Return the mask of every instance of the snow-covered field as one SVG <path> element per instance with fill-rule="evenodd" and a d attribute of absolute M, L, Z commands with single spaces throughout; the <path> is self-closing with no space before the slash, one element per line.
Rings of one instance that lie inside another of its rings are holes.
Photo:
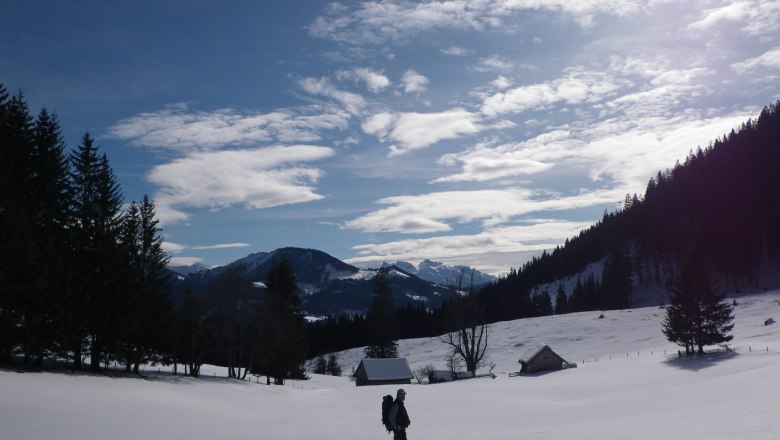
<path fill-rule="evenodd" d="M 434 385 L 407 385 L 407 406 L 413 423 L 408 432 L 409 440 L 496 439 L 780 439 L 777 417 L 780 406 L 780 323 L 764 326 L 766 318 L 780 319 L 780 290 L 738 298 L 733 344 L 737 352 L 692 359 L 677 359 L 677 346 L 666 342 L 659 327 L 665 313 L 657 307 L 620 311 L 592 312 L 492 324 L 489 353 L 498 377 Z M 322 439 L 390 439 L 380 423 L 381 396 L 395 392 L 397 386 L 357 387 L 348 379 L 314 375 L 310 381 L 290 382 L 285 387 L 227 380 L 221 367 L 204 368 L 206 377 L 197 379 L 150 373 L 146 379 L 114 378 L 84 374 L 46 373 L 21 373 L 0 369 L 0 439 Z M 545 342 L 567 360 L 579 364 L 578 368 L 532 376 L 509 377 L 507 373 L 518 370 L 517 359 L 525 344 Z M 445 348 L 436 338 L 401 341 L 399 350 L 415 368 L 431 363 L 443 369 Z M 347 375 L 361 358 L 361 349 L 340 353 L 340 362 Z"/>

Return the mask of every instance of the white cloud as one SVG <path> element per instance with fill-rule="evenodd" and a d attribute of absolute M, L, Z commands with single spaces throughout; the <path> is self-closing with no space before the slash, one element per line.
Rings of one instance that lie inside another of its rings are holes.
<path fill-rule="evenodd" d="M 535 149 L 542 149 L 550 152 L 554 149 L 544 135 L 525 142 L 507 144 L 496 147 L 492 147 L 489 143 L 481 143 L 462 153 L 452 153 L 441 157 L 438 162 L 444 165 L 453 166 L 459 163 L 462 164 L 462 173 L 451 175 L 436 179 L 433 183 L 457 182 L 462 181 L 477 181 L 482 182 L 497 179 L 539 173 L 550 169 L 555 165 L 549 162 L 528 158 L 528 151 Z M 557 155 L 549 158 L 558 159 Z"/>
<path fill-rule="evenodd" d="M 209 250 L 230 249 L 245 248 L 251 245 L 247 243 L 225 243 L 223 244 L 206 245 L 192 246 L 191 249 L 196 250 Z"/>
<path fill-rule="evenodd" d="M 491 85 L 500 90 L 503 90 L 508 88 L 512 85 L 512 81 L 508 78 L 504 76 L 500 75 L 496 78 L 496 79 L 491 82 Z"/>
<path fill-rule="evenodd" d="M 164 223 L 186 220 L 189 216 L 178 208 L 184 207 L 207 208 L 223 208 L 235 205 L 243 205 L 249 208 L 264 208 L 287 204 L 307 202 L 324 198 L 314 192 L 312 185 L 323 175 L 322 170 L 295 165 L 299 163 L 320 160 L 331 156 L 335 153 L 331 148 L 312 146 L 290 146 L 228 151 L 195 153 L 167 164 L 154 167 L 148 175 L 148 180 L 159 187 L 155 198 L 159 217 Z"/>
<path fill-rule="evenodd" d="M 251 246 L 246 243 L 230 243 L 210 245 L 191 246 L 168 242 L 163 242 L 162 246 L 163 250 L 169 253 L 179 253 L 188 250 L 211 250 L 226 249 L 245 248 Z"/>
<path fill-rule="evenodd" d="M 235 109 L 226 108 L 210 112 L 190 111 L 186 104 L 176 104 L 159 111 L 140 114 L 120 121 L 108 129 L 109 136 L 130 142 L 135 145 L 140 146 L 178 150 L 186 152 L 211 150 L 228 146 L 243 146 L 274 142 L 315 142 L 320 140 L 322 131 L 346 128 L 350 116 L 339 110 L 318 106 L 301 107 L 293 110 L 288 109 L 267 113 L 242 112 Z"/>
<path fill-rule="evenodd" d="M 466 56 L 474 52 L 471 50 L 456 46 L 448 46 L 450 47 L 440 49 L 441 53 L 448 56 Z"/>
<path fill-rule="evenodd" d="M 399 155 L 434 144 L 442 140 L 456 138 L 463 135 L 476 133 L 483 129 L 479 123 L 476 115 L 462 108 L 456 108 L 437 113 L 380 113 L 373 116 L 362 124 L 362 128 L 365 133 L 375 135 L 379 140 L 384 142 L 388 141 L 398 143 L 390 147 L 390 155 Z"/>
<path fill-rule="evenodd" d="M 495 226 L 506 222 L 514 217 L 540 211 L 555 210 L 566 210 L 599 205 L 619 200 L 624 194 L 618 191 L 604 190 L 584 191 L 576 195 L 555 197 L 543 199 L 535 196 L 534 192 L 526 189 L 498 189 L 488 190 L 437 192 L 415 196 L 399 196 L 380 199 L 376 203 L 390 206 L 369 213 L 346 223 L 345 227 L 366 232 L 434 233 L 451 231 L 452 227 L 447 221 L 464 224 L 480 220 L 485 227 Z"/>
<path fill-rule="evenodd" d="M 327 10 L 325 15 L 319 17 L 310 25 L 309 30 L 312 35 L 350 44 L 379 44 L 389 42 L 405 42 L 423 32 L 434 30 L 457 30 L 482 31 L 502 28 L 505 20 L 522 11 L 544 11 L 563 15 L 574 20 L 581 26 L 587 28 L 594 26 L 597 15 L 602 14 L 618 16 L 627 16 L 646 12 L 656 4 L 665 1 L 611 0 L 482 0 L 478 1 L 456 0 L 436 0 L 423 2 L 399 1 L 362 1 L 356 9 L 343 8 Z"/>
<path fill-rule="evenodd" d="M 499 71 L 505 71 L 510 70 L 514 67 L 512 63 L 497 55 L 493 55 L 493 56 L 485 58 L 480 58 L 478 65 L 473 69 L 478 72 Z"/>
<path fill-rule="evenodd" d="M 430 82 L 428 78 L 412 69 L 408 69 L 403 75 L 401 81 L 403 85 L 404 93 L 414 93 L 419 94 L 427 91 L 427 87 Z"/>
<path fill-rule="evenodd" d="M 532 109 L 542 108 L 559 103 L 568 104 L 595 103 L 615 94 L 623 85 L 621 81 L 604 72 L 590 71 L 580 67 L 568 68 L 563 77 L 547 82 L 518 87 L 486 97 L 483 101 L 481 109 L 484 114 L 491 117 L 512 113 L 519 113 Z"/>
<path fill-rule="evenodd" d="M 190 266 L 194 264 L 203 262 L 203 258 L 191 257 L 172 257 L 169 262 L 169 266 Z"/>
<path fill-rule="evenodd" d="M 704 16 L 699 20 L 689 25 L 687 29 L 703 33 L 711 30 L 724 21 L 731 22 L 740 22 L 744 23 L 741 30 L 751 37 L 764 37 L 780 31 L 780 4 L 775 0 L 742 0 L 729 3 L 713 8 L 704 11 Z"/>
<path fill-rule="evenodd" d="M 777 47 L 766 52 L 759 56 L 748 59 L 742 62 L 732 64 L 730 68 L 741 74 L 764 67 L 767 68 L 780 69 L 780 47 Z"/>
<path fill-rule="evenodd" d="M 519 266 L 525 259 L 517 258 L 518 254 L 537 254 L 545 249 L 551 249 L 590 226 L 591 222 L 577 222 L 550 220 L 545 220 L 530 224 L 489 228 L 477 234 L 471 235 L 452 235 L 421 239 L 408 239 L 391 242 L 359 245 L 352 247 L 358 252 L 358 256 L 345 261 L 354 265 L 377 264 L 386 261 L 431 259 L 449 264 L 467 264 L 482 270 L 496 274 L 507 272 L 506 260 L 514 258 Z"/>
<path fill-rule="evenodd" d="M 360 114 L 366 103 L 365 99 L 361 95 L 336 88 L 326 76 L 318 79 L 312 78 L 305 78 L 299 81 L 299 84 L 304 91 L 313 95 L 323 96 L 334 100 L 341 104 L 346 111 L 354 115 Z"/>
<path fill-rule="evenodd" d="M 363 82 L 365 83 L 368 90 L 373 93 L 379 93 L 391 85 L 391 81 L 382 73 L 366 68 L 357 68 L 349 71 L 341 71 L 337 73 L 337 77 L 342 78 L 350 79 Z"/>
<path fill-rule="evenodd" d="M 163 241 L 162 246 L 162 248 L 165 252 L 170 253 L 178 253 L 183 251 L 187 249 L 186 245 L 179 244 L 165 241 Z"/>

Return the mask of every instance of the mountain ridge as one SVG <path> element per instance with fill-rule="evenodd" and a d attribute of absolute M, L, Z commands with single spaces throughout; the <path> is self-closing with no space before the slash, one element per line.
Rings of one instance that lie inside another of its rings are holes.
<path fill-rule="evenodd" d="M 263 283 L 273 263 L 285 256 L 292 266 L 303 308 L 309 315 L 337 315 L 343 313 L 363 313 L 367 310 L 373 291 L 373 278 L 378 270 L 388 270 L 392 272 L 389 277 L 396 307 L 400 307 L 409 305 L 428 308 L 438 307 L 445 297 L 446 288 L 441 284 L 426 280 L 407 270 L 409 266 L 398 267 L 391 265 L 376 269 L 362 269 L 348 264 L 320 250 L 290 247 L 286 247 L 267 252 L 255 252 L 225 265 L 206 270 L 193 271 L 186 274 L 176 271 L 180 276 L 174 280 L 174 292 L 179 298 L 187 288 L 197 294 L 208 295 L 216 289 L 215 284 L 220 283 L 220 276 L 233 271 L 253 283 Z"/>

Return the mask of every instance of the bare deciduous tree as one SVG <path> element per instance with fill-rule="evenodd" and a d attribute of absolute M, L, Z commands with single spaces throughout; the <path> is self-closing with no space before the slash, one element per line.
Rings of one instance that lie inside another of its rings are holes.
<path fill-rule="evenodd" d="M 478 368 L 482 367 L 486 359 L 486 354 L 488 346 L 489 325 L 485 323 L 482 310 L 474 293 L 474 286 L 473 282 L 474 272 L 467 274 L 464 268 L 458 274 L 453 284 L 454 294 L 448 306 L 449 324 L 450 331 L 439 339 L 451 348 L 447 361 L 450 369 L 454 369 L 458 361 L 462 361 L 466 365 L 466 370 L 475 374 Z M 468 275 L 469 282 L 468 291 L 464 293 L 463 289 L 465 280 Z"/>

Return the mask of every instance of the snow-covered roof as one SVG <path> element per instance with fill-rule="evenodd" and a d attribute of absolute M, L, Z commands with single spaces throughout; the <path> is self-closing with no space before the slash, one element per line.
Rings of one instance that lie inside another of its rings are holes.
<path fill-rule="evenodd" d="M 389 359 L 363 359 L 361 363 L 366 372 L 368 380 L 392 380 L 411 379 L 413 376 L 407 361 L 405 358 L 391 358 Z"/>
<path fill-rule="evenodd" d="M 537 343 L 527 346 L 526 348 L 521 354 L 520 359 L 519 357 L 519 362 L 525 362 L 529 361 L 538 355 L 542 351 L 546 348 L 550 348 L 547 344 L 541 343 Z"/>

